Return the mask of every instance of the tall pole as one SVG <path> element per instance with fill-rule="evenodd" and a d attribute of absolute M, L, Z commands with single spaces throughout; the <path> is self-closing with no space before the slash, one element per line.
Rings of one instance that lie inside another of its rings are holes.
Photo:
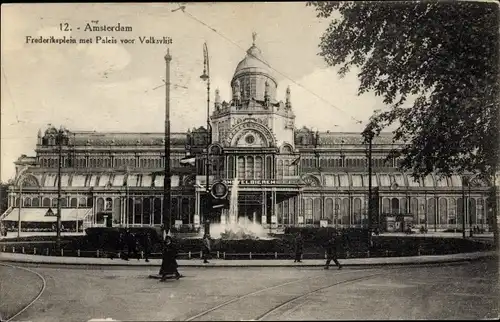
<path fill-rule="evenodd" d="M 20 177 L 19 184 L 19 199 L 18 218 L 18 238 L 20 238 L 21 234 L 21 212 L 23 204 L 22 195 L 22 190 L 23 182 L 22 177 Z"/>
<path fill-rule="evenodd" d="M 165 86 L 166 90 L 165 95 L 166 98 L 165 103 L 165 114 L 164 153 L 165 154 L 164 161 L 164 182 L 163 205 L 163 226 L 167 234 L 171 227 L 171 180 L 170 157 L 170 63 L 172 58 L 167 48 L 167 53 L 164 58 L 166 63 L 166 73 Z"/>
<path fill-rule="evenodd" d="M 370 132 L 369 134 L 368 161 L 368 212 L 368 225 L 370 231 L 372 228 L 372 216 L 373 212 L 372 193 L 372 150 L 373 132 Z"/>
<path fill-rule="evenodd" d="M 465 186 L 467 183 L 466 177 L 464 175 L 462 178 L 462 222 L 462 236 L 465 240 L 466 236 L 466 212 L 466 203 Z"/>
<path fill-rule="evenodd" d="M 58 132 L 57 136 L 58 146 L 58 175 L 57 198 L 57 214 L 56 237 L 56 248 L 59 253 L 61 245 L 61 179 L 62 157 L 62 145 L 63 129 L 61 128 Z"/>
<path fill-rule="evenodd" d="M 204 61 L 204 67 L 203 74 L 199 77 L 203 80 L 207 82 L 207 130 L 206 153 L 206 187 L 207 205 L 206 209 L 205 222 L 205 234 L 209 234 L 210 226 L 210 220 L 211 210 L 208 203 L 210 192 L 209 180 L 210 176 L 210 153 L 209 149 L 211 144 L 212 136 L 212 131 L 210 121 L 210 80 L 209 63 L 209 59 L 208 48 L 205 42 L 203 47 Z"/>

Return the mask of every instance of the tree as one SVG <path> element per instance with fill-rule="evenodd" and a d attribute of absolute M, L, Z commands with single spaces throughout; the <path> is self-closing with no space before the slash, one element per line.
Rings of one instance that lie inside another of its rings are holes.
<path fill-rule="evenodd" d="M 340 66 L 339 73 L 343 77 L 353 66 L 360 69 L 358 95 L 370 91 L 383 98 L 388 109 L 374 113 L 362 134 L 367 141 L 371 133 L 378 134 L 386 127 L 394 123 L 398 125 L 394 133 L 394 141 L 401 142 L 401 147 L 390 154 L 401 158 L 401 169 L 412 173 L 415 178 L 420 178 L 430 173 L 446 176 L 456 173 L 477 173 L 493 185 L 498 161 L 500 157 L 499 148 L 500 140 L 498 90 L 499 72 L 499 11 L 497 3 L 416 1 L 399 3 L 361 2 L 309 2 L 308 6 L 314 6 L 318 17 L 328 19 L 333 16 L 331 24 L 320 39 L 320 54 L 330 66 Z M 417 97 L 411 104 L 407 99 Z"/>

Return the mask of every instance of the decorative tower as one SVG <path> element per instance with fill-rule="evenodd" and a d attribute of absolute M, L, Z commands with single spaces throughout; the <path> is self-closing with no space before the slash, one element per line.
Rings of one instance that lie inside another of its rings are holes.
<path fill-rule="evenodd" d="M 286 108 L 290 109 L 292 107 L 291 100 L 291 91 L 289 85 L 286 90 L 286 100 L 285 104 Z"/>
<path fill-rule="evenodd" d="M 219 89 L 216 89 L 215 92 L 215 98 L 214 103 L 216 111 L 219 111 L 221 106 L 220 92 Z"/>

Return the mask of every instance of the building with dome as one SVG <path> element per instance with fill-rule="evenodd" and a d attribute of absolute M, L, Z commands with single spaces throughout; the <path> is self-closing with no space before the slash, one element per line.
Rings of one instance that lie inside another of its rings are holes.
<path fill-rule="evenodd" d="M 315 132 L 308 128 L 296 128 L 294 108 L 290 88 L 281 94 L 277 92 L 277 81 L 257 44 L 254 42 L 237 66 L 230 82 L 232 97 L 222 99 L 217 89 L 211 115 L 212 139 L 209 181 L 222 180 L 232 189 L 235 179 L 239 182 L 238 214 L 270 228 L 305 225 L 333 225 L 339 227 L 362 227 L 367 225 L 368 190 L 367 149 L 359 133 L 332 132 Z M 63 226 L 80 221 L 84 227 L 105 225 L 108 217 L 112 226 L 138 226 L 161 225 L 164 216 L 162 212 L 164 149 L 164 133 L 125 133 L 64 130 L 62 147 L 61 198 Z M 378 188 L 380 222 L 386 222 L 390 229 L 399 229 L 405 219 L 419 226 L 426 226 L 429 230 L 461 228 L 463 215 L 467 226 L 488 227 L 488 187 L 478 180 L 464 188 L 460 177 L 439 178 L 433 174 L 417 182 L 408 174 L 399 172 L 397 159 L 386 160 L 387 153 L 398 145 L 388 132 L 374 138 L 372 151 L 373 186 Z M 57 129 L 50 127 L 43 132 L 39 132 L 34 156 L 22 155 L 16 162 L 16 176 L 8 191 L 8 208 L 0 219 L 15 226 L 19 215 L 23 222 L 55 222 L 55 217 L 46 216 L 48 209 L 57 208 L 58 158 Z M 206 171 L 203 151 L 207 142 L 207 128 L 196 127 L 184 133 L 171 133 L 172 200 L 171 217 L 175 224 L 198 226 L 204 222 Z M 182 166 L 180 162 L 188 150 L 197 157 L 195 166 Z M 224 212 L 215 215 L 215 221 L 224 220 Z"/>

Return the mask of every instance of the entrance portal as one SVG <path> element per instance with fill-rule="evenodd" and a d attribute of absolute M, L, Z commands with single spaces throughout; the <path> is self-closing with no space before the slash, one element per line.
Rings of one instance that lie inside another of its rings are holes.
<path fill-rule="evenodd" d="M 240 194 L 238 201 L 238 219 L 245 218 L 249 222 L 253 222 L 261 224 L 262 212 L 262 197 L 261 193 L 256 193 L 254 194 Z"/>

